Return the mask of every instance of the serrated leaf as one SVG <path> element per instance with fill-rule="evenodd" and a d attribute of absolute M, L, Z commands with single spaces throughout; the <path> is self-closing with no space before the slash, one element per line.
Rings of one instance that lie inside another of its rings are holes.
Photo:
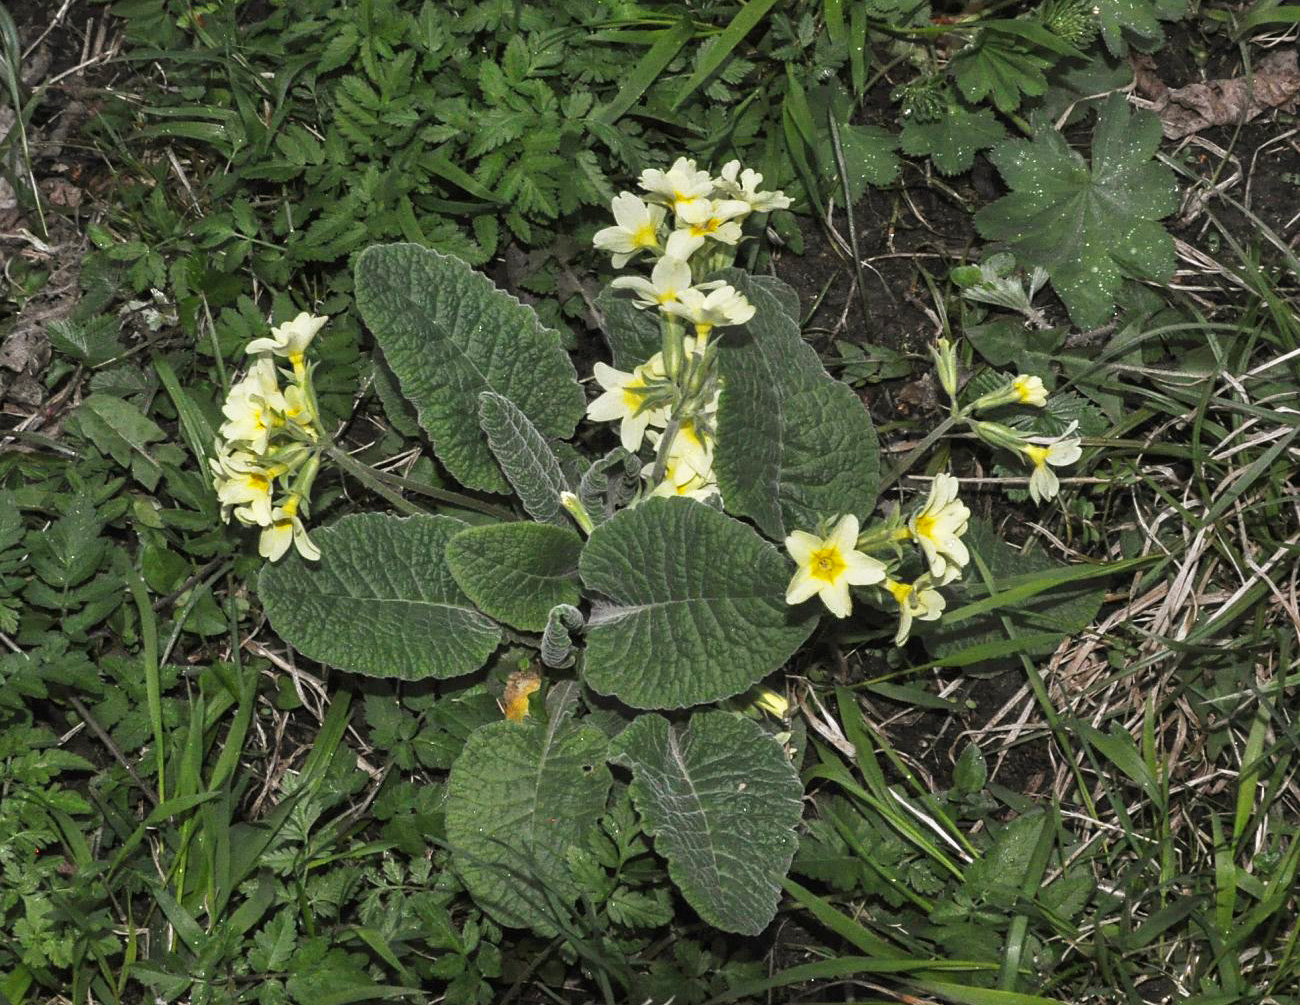
<path fill-rule="evenodd" d="M 724 275 L 758 308 L 754 319 L 744 328 L 727 329 L 717 358 L 723 383 L 719 406 L 715 468 L 727 511 L 752 519 L 769 537 L 782 540 L 791 529 L 814 529 L 820 520 L 850 513 L 865 518 L 874 507 L 879 468 L 879 448 L 870 416 L 851 388 L 827 375 L 814 350 L 802 340 L 797 319 L 785 309 L 792 291 L 778 280 L 731 271 Z"/>
<path fill-rule="evenodd" d="M 1010 114 L 1020 106 L 1022 95 L 1035 96 L 1043 94 L 1047 88 L 1047 81 L 1043 71 L 1054 61 L 1039 55 L 1013 37 L 999 31 L 983 29 L 952 59 L 950 64 L 955 80 L 965 99 L 973 104 L 991 95 L 994 105 L 1005 114 Z"/>
<path fill-rule="evenodd" d="M 1043 266 L 1076 325 L 1085 328 L 1100 326 L 1110 317 L 1123 276 L 1167 282 L 1175 267 L 1173 241 L 1158 221 L 1177 209 L 1177 189 L 1172 171 L 1152 159 L 1162 138 L 1159 117 L 1148 111 L 1129 112 L 1124 94 L 1115 94 L 1104 105 L 1094 137 L 1091 166 L 1054 130 L 1041 127 L 1032 140 L 1011 140 L 996 147 L 990 156 L 1012 192 L 975 213 L 976 228 L 989 240 L 1005 242 L 1024 266 Z"/>
<path fill-rule="evenodd" d="M 622 511 L 595 529 L 582 552 L 580 570 L 584 585 L 609 599 L 594 606 L 589 622 L 583 676 L 591 688 L 638 708 L 681 708 L 738 694 L 780 666 L 806 638 L 817 620 L 815 613 L 799 616 L 783 599 L 792 568 L 778 552 L 749 527 L 701 503 L 680 498 L 650 498 L 636 508 Z"/>
<path fill-rule="evenodd" d="M 273 627 L 282 638 L 307 657 L 338 668 L 367 675 L 412 680 L 455 677 L 479 669 L 502 639 L 499 627 L 475 609 L 453 578 L 444 558 L 447 542 L 466 525 L 446 516 L 418 516 L 400 518 L 377 513 L 347 515 L 331 525 L 311 532 L 323 556 L 312 564 L 293 553 L 278 563 L 264 565 L 257 590 Z"/>
<path fill-rule="evenodd" d="M 122 354 L 126 350 L 116 336 L 122 322 L 110 315 L 101 315 L 82 322 L 70 320 L 59 320 L 51 322 L 48 328 L 48 336 L 51 346 L 56 350 L 72 357 L 82 363 L 94 367 Z"/>
<path fill-rule="evenodd" d="M 447 784 L 446 828 L 456 870 L 479 906 L 502 925 L 534 928 L 545 935 L 554 934 L 552 901 L 568 907 L 580 893 L 567 864 L 567 848 L 577 845 L 603 814 L 612 777 L 604 762 L 608 742 L 602 731 L 557 715 L 548 722 L 528 720 L 521 724 L 503 721 L 486 725 L 472 734 L 452 768 Z"/>
<path fill-rule="evenodd" d="M 487 437 L 490 449 L 526 511 L 537 521 L 569 528 L 571 522 L 561 504 L 561 493 L 568 491 L 568 484 L 554 450 L 522 411 L 503 395 L 484 391 L 479 397 L 478 409 L 479 423 Z"/>
<path fill-rule="evenodd" d="M 752 720 L 724 711 L 707 711 L 695 714 L 684 727 L 674 726 L 659 715 L 642 715 L 610 743 L 610 760 L 633 770 L 629 792 L 658 853 L 667 859 L 670 877 L 703 920 L 718 929 L 758 936 L 774 917 L 780 898 L 781 880 L 786 876 L 797 845 L 795 830 L 802 813 L 802 784 L 779 743 Z"/>
<path fill-rule="evenodd" d="M 432 440 L 435 452 L 453 477 L 468 487 L 503 493 L 510 491 L 477 420 L 479 395 L 486 390 L 500 394 L 517 406 L 544 436 L 564 439 L 572 434 L 586 404 L 571 362 L 560 346 L 558 334 L 542 325 L 534 311 L 499 289 L 460 260 L 410 244 L 372 246 L 360 255 L 356 267 L 356 300 L 362 316 L 375 337 L 406 398 L 415 406 L 421 424 Z"/>
<path fill-rule="evenodd" d="M 1186 11 L 1186 0 L 1096 0 L 1095 7 L 1100 24 L 1102 37 L 1108 50 L 1115 56 L 1126 56 L 1128 51 L 1128 36 L 1134 36 L 1139 43 L 1136 47 L 1144 51 L 1152 51 L 1164 41 L 1164 33 L 1159 21 L 1171 21 L 1180 19 Z"/>
<path fill-rule="evenodd" d="M 130 470 L 146 489 L 153 491 L 161 474 L 161 468 L 149 449 L 151 444 L 166 439 L 166 433 L 137 407 L 126 400 L 105 394 L 92 394 L 85 398 L 75 413 L 82 432 L 103 452 L 109 455 L 121 466 Z"/>
<path fill-rule="evenodd" d="M 551 609 L 560 604 L 576 605 L 581 600 L 576 576 L 583 540 L 571 530 L 540 523 L 517 522 L 479 526 L 460 531 L 447 544 L 447 563 L 458 585 L 480 609 L 492 617 L 523 631 L 541 631 L 546 628 Z"/>
<path fill-rule="evenodd" d="M 970 169 L 977 151 L 991 147 L 1006 138 L 1006 132 L 990 109 L 982 108 L 973 111 L 953 104 L 938 120 L 927 122 L 907 121 L 902 128 L 900 140 L 903 151 L 912 156 L 929 156 L 936 169 L 946 175 L 960 174 Z"/>

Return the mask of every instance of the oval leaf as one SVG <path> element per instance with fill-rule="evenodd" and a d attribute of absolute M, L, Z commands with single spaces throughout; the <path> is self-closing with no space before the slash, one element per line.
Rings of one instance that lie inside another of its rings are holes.
<path fill-rule="evenodd" d="M 361 313 L 445 467 L 464 486 L 506 494 L 511 488 L 499 469 L 477 420 L 479 393 L 491 390 L 511 400 L 546 437 L 570 437 L 586 405 L 574 369 L 555 332 L 543 326 L 532 309 L 495 287 L 490 280 L 460 260 L 410 243 L 373 246 L 361 254 L 356 265 L 356 302 Z"/>
<path fill-rule="evenodd" d="M 787 312 L 790 288 L 780 281 L 733 271 L 724 274 L 758 308 L 754 320 L 742 328 L 728 329 L 717 358 L 723 383 L 719 404 L 715 469 L 727 510 L 752 519 L 770 538 L 781 539 L 792 529 L 814 529 L 820 520 L 850 513 L 864 519 L 874 507 L 879 474 L 879 448 L 870 416 L 851 388 L 827 375 L 814 350 L 801 337 L 797 317 Z"/>
<path fill-rule="evenodd" d="M 568 868 L 567 849 L 580 842 L 604 811 L 612 776 L 604 762 L 608 741 L 604 733 L 592 726 L 576 725 L 566 715 L 553 715 L 549 723 L 530 720 L 520 724 L 500 720 L 474 731 L 453 766 L 447 783 L 446 832 L 456 869 L 476 902 L 499 923 L 514 927 L 532 927 L 545 934 L 554 934 L 555 908 L 568 909 L 580 893 Z"/>
<path fill-rule="evenodd" d="M 479 669 L 501 641 L 501 628 L 475 609 L 456 583 L 443 558 L 448 540 L 466 525 L 446 516 L 393 517 L 383 513 L 349 515 L 312 534 L 323 555 L 318 563 L 306 563 L 295 553 L 262 569 L 258 590 L 268 617 L 279 635 L 305 656 L 337 668 L 373 676 L 412 680 L 455 677 Z"/>
<path fill-rule="evenodd" d="M 659 715 L 642 715 L 611 742 L 610 759 L 633 770 L 630 794 L 658 853 L 667 859 L 669 875 L 701 918 L 717 929 L 758 936 L 773 918 L 778 907 L 782 879 L 786 876 L 797 845 L 795 830 L 801 817 L 802 785 L 781 745 L 753 721 L 728 712 L 709 711 L 695 714 L 684 728 L 675 727 Z"/>
<path fill-rule="evenodd" d="M 447 563 L 458 585 L 479 608 L 492 617 L 524 631 L 544 631 L 552 608 L 558 604 L 576 605 L 580 599 L 577 577 L 579 556 L 584 543 L 573 531 L 546 524 L 518 522 L 471 527 L 458 533 L 447 545 Z"/>
<path fill-rule="evenodd" d="M 714 701 L 739 693 L 779 667 L 807 637 L 817 620 L 816 613 L 799 615 L 783 599 L 791 571 L 786 560 L 751 528 L 699 502 L 680 497 L 648 499 L 636 508 L 620 512 L 592 532 L 580 559 L 582 582 L 611 601 L 594 606 L 589 622 L 583 675 L 591 688 L 638 708 L 674 708 Z"/>
<path fill-rule="evenodd" d="M 484 391 L 479 397 L 479 420 L 493 454 L 528 514 L 540 522 L 570 527 L 571 522 L 561 504 L 561 493 L 568 491 L 568 485 L 554 450 L 523 412 L 504 396 Z"/>

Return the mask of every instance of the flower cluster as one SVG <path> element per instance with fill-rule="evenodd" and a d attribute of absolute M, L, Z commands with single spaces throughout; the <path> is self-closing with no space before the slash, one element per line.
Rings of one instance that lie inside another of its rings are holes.
<path fill-rule="evenodd" d="M 747 217 L 789 207 L 791 201 L 779 191 L 761 191 L 762 175 L 730 161 L 717 178 L 681 157 L 668 170 L 646 169 L 638 180 L 644 196 L 624 191 L 611 202 L 615 224 L 594 234 L 595 247 L 611 252 L 614 266 L 620 269 L 641 254 L 656 259 L 649 275 L 619 276 L 612 287 L 631 291 L 636 308 L 657 311 L 664 348 L 629 373 L 598 362 L 593 374 L 603 393 L 588 406 L 589 419 L 620 422 L 620 443 L 635 454 L 647 440 L 655 452 L 656 462 L 645 470 L 650 495 L 684 495 L 703 500 L 718 491 L 713 469 L 714 421 L 720 389 L 710 337 L 716 327 L 746 324 L 756 311 L 742 294 L 723 281 L 694 281 L 731 263 Z M 686 324 L 693 326 L 694 337 L 685 334 Z"/>
<path fill-rule="evenodd" d="M 301 313 L 294 319 L 273 329 L 270 337 L 251 341 L 245 350 L 254 357 L 243 378 L 231 387 L 222 410 L 225 418 L 216 445 L 216 457 L 210 461 L 214 485 L 226 523 L 232 515 L 243 525 L 260 527 L 259 554 L 273 561 L 283 556 L 292 543 L 303 557 L 314 560 L 320 557 L 307 532 L 302 518 L 307 515 L 312 483 L 317 473 L 322 430 L 305 349 L 328 319 Z M 287 359 L 291 369 L 283 372 L 276 367 L 276 357 Z M 288 378 L 281 388 L 280 377 Z"/>
<path fill-rule="evenodd" d="M 940 339 L 931 350 L 941 385 L 952 401 L 954 418 L 964 420 L 974 434 L 989 445 L 1013 452 L 1032 466 L 1028 487 L 1031 496 L 1038 504 L 1056 497 L 1059 490 L 1059 478 L 1051 468 L 1069 466 L 1082 457 L 1081 439 L 1073 434 L 1078 423 L 1073 423 L 1058 437 L 1031 437 L 1001 423 L 977 419 L 979 414 L 1008 406 L 1045 407 L 1049 396 L 1041 378 L 1035 375 L 1017 374 L 1003 386 L 985 394 L 962 408 L 957 404 L 956 349 L 945 339 Z"/>
<path fill-rule="evenodd" d="M 898 607 L 900 622 L 895 638 L 896 645 L 906 641 L 914 620 L 935 620 L 941 615 L 946 602 L 937 589 L 960 579 L 971 557 L 962 539 L 969 525 L 970 510 L 958 497 L 958 482 L 949 474 L 935 476 L 928 497 L 905 523 L 896 517 L 860 535 L 857 517 L 845 516 L 824 536 L 796 530 L 785 539 L 786 548 L 798 567 L 787 589 L 786 602 L 797 605 L 817 594 L 836 617 L 847 617 L 851 611 L 850 586 L 881 586 L 881 599 L 888 595 Z M 893 578 L 892 572 L 903 564 L 900 544 L 911 540 L 919 549 L 926 571 L 911 584 Z M 888 562 L 866 553 L 878 549 L 892 549 L 893 555 Z"/>

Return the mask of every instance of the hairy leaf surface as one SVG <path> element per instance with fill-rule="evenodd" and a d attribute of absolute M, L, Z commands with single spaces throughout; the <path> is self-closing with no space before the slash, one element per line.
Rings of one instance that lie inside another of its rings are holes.
<path fill-rule="evenodd" d="M 780 897 L 780 884 L 788 870 L 797 845 L 795 831 L 801 816 L 802 784 L 780 744 L 755 722 L 729 712 L 707 711 L 695 714 L 684 727 L 675 727 L 658 714 L 641 715 L 611 743 L 610 759 L 633 770 L 629 791 L 659 854 L 667 858 L 669 874 L 686 899 L 707 923 L 722 930 L 759 935 L 775 915 Z"/>
<path fill-rule="evenodd" d="M 396 517 L 378 513 L 352 514 L 311 533 L 323 556 L 318 562 L 307 562 L 293 552 L 277 563 L 264 565 L 259 580 L 259 596 L 275 631 L 303 655 L 334 667 L 373 676 L 414 680 L 460 676 L 480 668 L 501 640 L 500 628 L 477 610 L 455 582 L 444 558 L 448 540 L 466 525 L 445 516 Z"/>
<path fill-rule="evenodd" d="M 637 708 L 675 708 L 713 701 L 741 692 L 780 666 L 806 638 L 816 622 L 816 614 L 799 616 L 783 600 L 792 566 L 751 528 L 702 503 L 678 497 L 668 499 L 650 498 L 635 509 L 622 511 L 594 530 L 583 551 L 579 567 L 584 584 L 610 600 L 594 607 L 589 621 L 584 676 L 589 686 Z"/>
<path fill-rule="evenodd" d="M 571 362 L 560 346 L 557 333 L 543 326 L 533 310 L 502 291 L 462 261 L 411 243 L 373 246 L 361 254 L 356 265 L 356 298 L 358 307 L 407 399 L 413 404 L 440 460 L 454 477 L 468 487 L 504 493 L 510 490 L 477 420 L 480 393 L 496 392 L 514 403 L 546 437 L 570 437 L 584 409 L 584 397 Z"/>
<path fill-rule="evenodd" d="M 578 559 L 584 543 L 575 532 L 546 524 L 518 522 L 472 527 L 458 532 L 447 545 L 447 563 L 457 583 L 479 608 L 492 617 L 523 631 L 544 631 L 552 607 L 559 604 L 576 605 L 581 599 L 577 581 Z"/>
<path fill-rule="evenodd" d="M 474 731 L 453 766 L 447 784 L 446 831 L 455 867 L 476 902 L 499 923 L 514 927 L 532 927 L 545 934 L 554 934 L 552 900 L 567 907 L 575 901 L 579 892 L 568 868 L 566 849 L 579 843 L 604 811 L 612 777 L 605 763 L 608 740 L 596 727 L 574 723 L 566 715 L 553 715 L 550 721 L 496 722 Z"/>

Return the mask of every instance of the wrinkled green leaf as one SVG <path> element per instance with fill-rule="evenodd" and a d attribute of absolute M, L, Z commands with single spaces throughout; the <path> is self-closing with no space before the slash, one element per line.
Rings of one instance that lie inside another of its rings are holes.
<path fill-rule="evenodd" d="M 413 244 L 374 245 L 361 254 L 356 264 L 356 299 L 359 310 L 383 351 L 384 357 L 432 441 L 437 456 L 452 475 L 468 487 L 504 493 L 510 490 L 477 420 L 480 393 L 497 392 L 517 406 L 545 437 L 570 437 L 584 409 L 584 398 L 573 368 L 554 331 L 543 326 L 533 310 L 502 291 L 462 261 Z"/>
<path fill-rule="evenodd" d="M 797 845 L 795 830 L 801 816 L 802 784 L 780 744 L 753 721 L 729 712 L 708 711 L 695 714 L 684 727 L 674 726 L 659 715 L 642 715 L 610 743 L 610 759 L 634 772 L 629 791 L 659 854 L 667 859 L 670 876 L 688 901 L 707 923 L 722 930 L 759 935 L 775 915 L 780 897 L 780 884 L 788 870 Z"/>
<path fill-rule="evenodd" d="M 816 621 L 816 614 L 798 614 L 785 603 L 784 595 L 793 567 L 752 529 L 699 502 L 680 497 L 648 499 L 635 509 L 622 511 L 594 530 L 580 558 L 581 577 L 588 588 L 608 599 L 594 603 L 589 621 L 584 676 L 591 688 L 638 708 L 674 708 L 718 700 L 740 692 L 779 667 L 803 643 Z"/>
<path fill-rule="evenodd" d="M 376 513 L 347 515 L 331 525 L 311 532 L 323 556 L 318 562 L 307 562 L 292 552 L 278 563 L 265 565 L 259 579 L 259 595 L 274 629 L 303 655 L 338 668 L 368 675 L 412 680 L 455 677 L 480 668 L 502 639 L 499 627 L 476 610 L 454 580 L 444 558 L 448 541 L 466 525 L 446 516 L 397 517 Z"/>
<path fill-rule="evenodd" d="M 458 533 L 447 544 L 447 563 L 457 583 L 475 604 L 488 615 L 523 631 L 541 631 L 546 628 L 551 609 L 558 604 L 576 605 L 581 599 L 576 575 L 583 541 L 575 532 L 546 524 L 518 522 L 471 527 Z"/>
<path fill-rule="evenodd" d="M 555 715 L 548 723 L 530 719 L 521 724 L 503 720 L 474 731 L 453 766 L 447 784 L 446 828 L 456 870 L 477 903 L 499 923 L 515 927 L 532 927 L 545 934 L 555 933 L 553 904 L 563 909 L 575 901 L 579 892 L 568 866 L 567 849 L 578 844 L 604 811 L 612 777 L 604 762 L 608 742 L 601 730 Z"/>
<path fill-rule="evenodd" d="M 507 398 L 491 392 L 484 392 L 479 397 L 478 409 L 479 421 L 494 455 L 525 509 L 535 520 L 570 528 L 571 521 L 561 503 L 561 493 L 568 491 L 568 484 L 554 450 L 522 411 Z"/>

